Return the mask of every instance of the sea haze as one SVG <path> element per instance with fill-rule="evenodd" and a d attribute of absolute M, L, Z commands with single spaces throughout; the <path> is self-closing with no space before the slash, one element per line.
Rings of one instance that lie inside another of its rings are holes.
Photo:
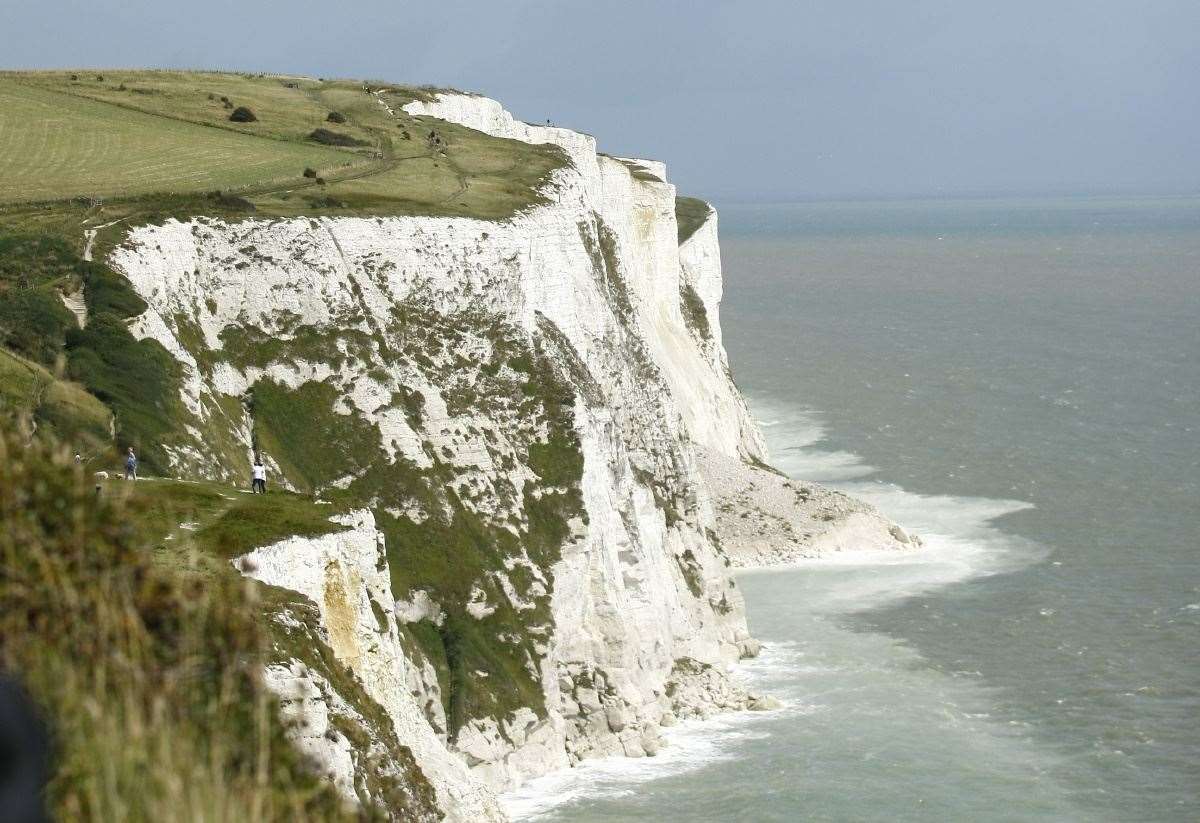
<path fill-rule="evenodd" d="M 599 763 L 534 784 L 508 801 L 515 814 L 547 820 L 1194 820 L 1200 818 L 1200 304 L 1200 198 L 1075 199 L 730 206 L 720 210 L 726 289 L 721 319 L 736 378 L 763 424 L 775 463 L 794 476 L 823 481 L 866 498 L 928 540 L 920 557 L 867 558 L 741 575 L 751 629 L 768 647 L 745 671 L 752 685 L 787 701 L 783 711 L 684 726 L 660 759 Z"/>

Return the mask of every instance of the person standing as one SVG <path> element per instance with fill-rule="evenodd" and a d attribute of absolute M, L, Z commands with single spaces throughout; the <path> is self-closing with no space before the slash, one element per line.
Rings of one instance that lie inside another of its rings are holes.
<path fill-rule="evenodd" d="M 260 457 L 256 457 L 252 469 L 252 492 L 266 494 L 265 479 L 265 467 L 262 462 Z"/>
<path fill-rule="evenodd" d="M 138 461 L 133 448 L 129 447 L 125 463 L 125 480 L 137 480 L 137 471 Z"/>

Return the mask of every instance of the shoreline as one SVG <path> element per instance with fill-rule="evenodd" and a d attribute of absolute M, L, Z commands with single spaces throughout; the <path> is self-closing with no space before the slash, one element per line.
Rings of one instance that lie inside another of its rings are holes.
<path fill-rule="evenodd" d="M 1032 504 L 986 498 L 924 495 L 890 483 L 883 494 L 872 494 L 856 456 L 812 448 L 819 436 L 786 451 L 817 459 L 829 455 L 846 469 L 846 479 L 826 478 L 827 485 L 795 480 L 781 472 L 740 462 L 737 467 L 701 454 L 702 470 L 711 489 L 724 488 L 726 493 L 713 501 L 715 508 L 741 494 L 764 513 L 753 528 L 718 534 L 736 580 L 742 578 L 764 578 L 773 573 L 827 572 L 841 576 L 860 570 L 875 572 L 853 585 L 816 586 L 806 594 L 820 593 L 804 612 L 809 618 L 824 621 L 829 616 L 869 610 L 924 592 L 1033 561 L 1035 556 L 1012 545 L 1021 538 L 998 531 L 992 521 Z M 707 764 L 737 758 L 734 747 L 757 727 L 783 715 L 803 714 L 804 705 L 757 686 L 752 679 L 785 670 L 796 651 L 788 645 L 765 640 L 760 655 L 730 664 L 725 673 L 735 686 L 779 699 L 779 705 L 767 711 L 736 710 L 684 721 L 661 732 L 666 745 L 652 758 L 602 757 L 528 781 L 516 790 L 498 796 L 512 821 L 538 819 L 580 798 L 635 795 L 640 785 L 702 769 Z M 795 552 L 762 551 L 769 535 L 786 534 L 784 522 L 811 525 L 816 544 L 793 541 Z M 809 499 L 796 502 L 793 520 L 785 521 L 777 506 L 784 492 L 790 501 L 806 489 Z M 907 543 L 896 538 L 892 517 L 902 520 Z M 814 434 L 822 430 L 802 412 L 796 412 Z M 849 548 L 854 539 L 866 536 L 868 548 Z M 748 616 L 756 611 L 752 599 L 744 594 Z M 922 511 L 921 519 L 911 521 L 902 515 Z M 841 515 L 825 521 L 821 514 L 833 511 Z M 727 484 L 735 473 L 742 484 Z M 919 523 L 920 535 L 907 527 Z M 767 523 L 767 535 L 758 532 Z"/>

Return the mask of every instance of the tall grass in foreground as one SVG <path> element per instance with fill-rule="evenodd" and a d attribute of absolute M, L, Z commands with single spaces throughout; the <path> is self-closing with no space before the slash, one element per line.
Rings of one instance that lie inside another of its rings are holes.
<path fill-rule="evenodd" d="M 48 812 L 59 820 L 196 821 L 337 820 L 346 816 L 331 788 L 315 777 L 286 740 L 275 702 L 259 676 L 267 645 L 252 583 L 237 578 L 155 560 L 147 543 L 119 502 L 100 499 L 64 450 L 11 433 L 0 432 L 0 670 L 20 679 L 40 707 L 54 736 L 53 772 L 46 797 Z"/>

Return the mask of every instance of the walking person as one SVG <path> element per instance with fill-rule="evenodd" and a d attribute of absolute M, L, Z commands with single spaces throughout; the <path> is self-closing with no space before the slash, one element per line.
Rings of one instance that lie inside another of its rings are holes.
<path fill-rule="evenodd" d="M 266 475 L 265 467 L 262 463 L 261 458 L 256 456 L 252 469 L 252 489 L 253 493 L 266 493 L 265 479 Z"/>
<path fill-rule="evenodd" d="M 137 480 L 137 471 L 138 461 L 133 448 L 129 447 L 125 463 L 125 480 Z"/>

